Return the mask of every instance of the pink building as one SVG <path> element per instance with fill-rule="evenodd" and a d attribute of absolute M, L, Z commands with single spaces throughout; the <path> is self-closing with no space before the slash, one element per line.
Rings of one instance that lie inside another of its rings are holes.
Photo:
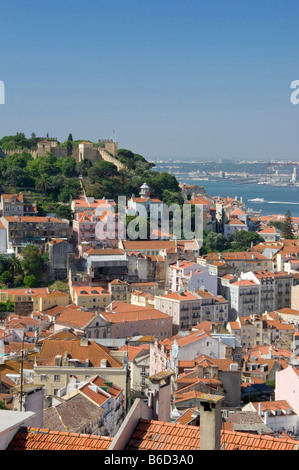
<path fill-rule="evenodd" d="M 106 312 L 101 314 L 104 319 L 111 324 L 110 337 L 113 338 L 125 338 L 140 335 L 150 335 L 156 337 L 154 338 L 163 339 L 172 336 L 172 318 L 168 315 L 157 310 L 151 307 L 146 307 L 125 303 L 127 302 L 114 301 L 106 310 Z"/>
<path fill-rule="evenodd" d="M 83 244 L 93 247 L 100 244 L 107 246 L 112 246 L 118 243 L 119 236 L 122 237 L 124 227 L 123 223 L 119 220 L 119 216 L 112 211 L 104 211 L 98 214 L 98 210 L 86 210 L 88 211 L 81 212 L 77 214 L 77 218 L 73 222 L 73 232 L 77 247 L 79 247 Z"/>
<path fill-rule="evenodd" d="M 299 362 L 294 356 L 289 362 L 288 367 L 280 371 L 276 372 L 276 381 L 275 396 L 275 400 L 286 400 L 297 415 L 297 421 L 296 428 L 293 432 L 297 435 L 299 434 Z"/>

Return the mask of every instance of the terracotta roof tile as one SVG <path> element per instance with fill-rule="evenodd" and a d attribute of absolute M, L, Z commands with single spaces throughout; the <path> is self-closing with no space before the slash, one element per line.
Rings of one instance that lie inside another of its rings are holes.
<path fill-rule="evenodd" d="M 199 450 L 200 446 L 200 428 L 196 426 L 184 425 L 176 423 L 166 423 L 157 421 L 141 419 L 132 436 L 126 450 L 149 449 L 153 450 L 157 449 L 165 451 L 168 450 Z M 221 450 L 228 450 L 298 450 L 299 446 L 299 442 L 288 438 L 276 438 L 268 436 L 258 436 L 254 434 L 238 432 L 223 429 L 221 433 Z"/>
<path fill-rule="evenodd" d="M 27 428 L 22 428 L 14 437 L 6 450 L 108 450 L 113 438 L 100 436 L 55 431 L 39 428 Z"/>

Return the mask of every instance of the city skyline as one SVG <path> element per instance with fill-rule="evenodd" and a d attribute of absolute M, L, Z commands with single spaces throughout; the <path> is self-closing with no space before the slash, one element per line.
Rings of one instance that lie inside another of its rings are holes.
<path fill-rule="evenodd" d="M 298 78 L 296 62 L 297 55 L 296 46 L 298 4 L 292 2 L 287 6 L 281 1 L 247 1 L 243 2 L 214 0 L 208 3 L 200 1 L 172 1 L 140 3 L 134 0 L 109 4 L 101 1 L 71 2 L 40 4 L 30 0 L 25 3 L 18 0 L 12 4 L 5 0 L 1 2 L 2 32 L 4 39 L 0 47 L 2 62 L 0 79 L 5 85 L 5 104 L 0 106 L 0 122 L 1 136 L 23 132 L 28 136 L 33 132 L 40 136 L 48 134 L 63 142 L 71 132 L 74 139 L 87 139 L 112 138 L 114 129 L 120 147 L 131 149 L 147 158 L 205 160 L 222 158 L 255 160 L 280 159 L 298 159 L 298 139 L 299 107 L 291 103 L 291 83 Z"/>

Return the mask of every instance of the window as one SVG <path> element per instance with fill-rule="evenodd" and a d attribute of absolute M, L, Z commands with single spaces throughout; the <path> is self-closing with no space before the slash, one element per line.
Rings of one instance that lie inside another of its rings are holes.
<path fill-rule="evenodd" d="M 60 375 L 54 375 L 54 380 L 55 382 L 60 381 Z"/>

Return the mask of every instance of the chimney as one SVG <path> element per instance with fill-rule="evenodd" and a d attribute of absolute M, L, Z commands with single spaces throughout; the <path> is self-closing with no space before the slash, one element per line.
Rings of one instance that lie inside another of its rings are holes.
<path fill-rule="evenodd" d="M 83 336 L 80 340 L 80 346 L 85 347 L 89 345 L 89 343 L 88 338 L 84 337 Z"/>
<path fill-rule="evenodd" d="M 220 450 L 221 429 L 222 425 L 221 404 L 225 396 L 206 394 L 202 393 L 199 398 L 200 404 L 199 408 L 200 412 L 200 450 Z"/>
<path fill-rule="evenodd" d="M 149 377 L 148 401 L 148 405 L 152 410 L 152 419 L 166 422 L 170 422 L 171 404 L 171 378 L 174 373 L 167 371 L 162 371 L 158 373 Z"/>

